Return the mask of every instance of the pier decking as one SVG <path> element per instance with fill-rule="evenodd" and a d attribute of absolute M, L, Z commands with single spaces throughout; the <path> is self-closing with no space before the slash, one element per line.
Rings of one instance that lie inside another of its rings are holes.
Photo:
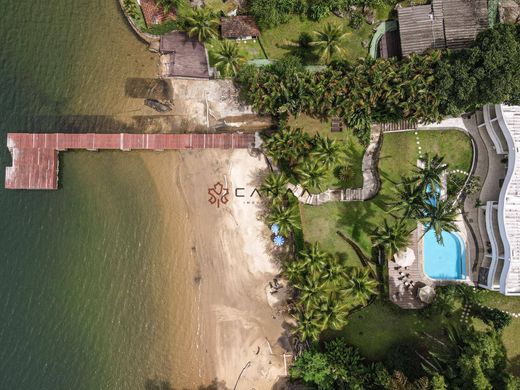
<path fill-rule="evenodd" d="M 12 189 L 52 190 L 58 188 L 58 152 L 70 149 L 81 149 L 94 151 L 101 150 L 120 150 L 124 151 L 137 150 L 153 150 L 157 151 L 168 150 L 209 149 L 227 149 L 248 148 L 255 145 L 255 134 L 233 134 L 229 133 L 219 134 L 128 134 L 124 133 L 112 134 L 73 134 L 55 133 L 49 134 L 9 133 L 7 137 L 7 144 L 12 156 L 12 167 L 6 167 L 5 188 Z"/>

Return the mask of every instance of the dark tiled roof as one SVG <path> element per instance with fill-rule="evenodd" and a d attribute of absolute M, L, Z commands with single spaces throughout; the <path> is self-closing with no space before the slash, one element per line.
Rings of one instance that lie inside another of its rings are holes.
<path fill-rule="evenodd" d="M 400 34 L 402 54 L 406 56 L 414 52 L 422 52 L 429 49 L 443 49 L 448 48 L 457 49 L 469 46 L 479 32 L 485 30 L 488 26 L 487 0 L 433 0 L 432 4 L 408 7 L 398 9 L 399 30 Z"/>
<path fill-rule="evenodd" d="M 164 54 L 175 54 L 170 56 L 170 61 L 168 65 L 169 71 L 167 76 L 176 77 L 184 77 L 209 78 L 209 72 L 205 46 L 197 40 L 189 37 L 186 33 L 182 32 L 174 31 L 161 36 L 160 45 L 160 51 Z"/>
<path fill-rule="evenodd" d="M 162 23 L 168 19 L 175 19 L 176 15 L 175 9 L 171 9 L 169 12 L 165 14 L 163 8 L 156 4 L 155 0 L 140 0 L 140 3 L 144 18 L 147 26 L 150 27 L 154 25 Z"/>
<path fill-rule="evenodd" d="M 255 20 L 252 16 L 242 15 L 237 16 L 225 17 L 221 18 L 221 29 L 223 38 L 235 38 L 256 37 L 260 36 L 260 32 Z"/>

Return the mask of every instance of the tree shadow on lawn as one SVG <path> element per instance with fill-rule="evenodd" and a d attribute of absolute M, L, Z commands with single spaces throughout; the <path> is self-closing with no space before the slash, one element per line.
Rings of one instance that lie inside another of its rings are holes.
<path fill-rule="evenodd" d="M 288 52 L 284 54 L 284 57 L 289 56 L 296 57 L 300 59 L 303 65 L 319 65 L 319 57 L 311 47 L 307 47 L 301 46 L 298 42 L 293 40 L 290 44 L 278 44 L 275 46 Z"/>
<path fill-rule="evenodd" d="M 367 202 L 354 202 L 346 203 L 337 225 L 338 229 L 348 234 L 351 238 L 359 243 L 362 233 L 371 234 L 376 227 L 369 220 L 377 214 L 377 210 L 374 203 L 370 201 Z M 351 229 L 347 228 L 351 227 Z"/>

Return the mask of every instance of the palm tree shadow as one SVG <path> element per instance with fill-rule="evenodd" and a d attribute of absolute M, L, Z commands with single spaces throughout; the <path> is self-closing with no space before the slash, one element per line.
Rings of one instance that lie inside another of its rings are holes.
<path fill-rule="evenodd" d="M 362 233 L 371 234 L 375 227 L 373 225 L 369 220 L 376 214 L 376 210 L 372 207 L 367 207 L 367 202 L 352 202 L 348 204 L 348 211 L 344 213 L 338 222 L 338 228 L 341 230 L 343 226 L 353 226 L 350 236 L 354 241 L 359 241 Z"/>
<path fill-rule="evenodd" d="M 289 44 L 276 45 L 280 48 L 287 51 L 286 56 L 291 56 L 296 57 L 300 59 L 303 65 L 316 65 L 319 61 L 319 56 L 315 52 L 312 47 L 301 46 L 298 41 L 293 41 Z"/>

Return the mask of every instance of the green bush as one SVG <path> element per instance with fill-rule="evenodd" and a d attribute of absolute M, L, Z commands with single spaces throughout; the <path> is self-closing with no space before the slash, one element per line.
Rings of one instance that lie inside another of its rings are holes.
<path fill-rule="evenodd" d="M 481 320 L 487 324 L 492 326 L 497 332 L 500 332 L 511 323 L 512 319 L 511 315 L 500 310 L 495 308 L 491 308 L 483 306 L 480 306 L 476 312 L 476 314 Z"/>

